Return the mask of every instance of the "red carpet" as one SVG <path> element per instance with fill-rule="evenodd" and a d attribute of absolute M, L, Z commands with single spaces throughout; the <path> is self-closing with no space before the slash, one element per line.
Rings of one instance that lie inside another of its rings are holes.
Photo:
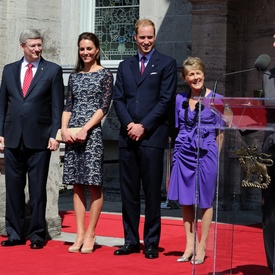
<path fill-rule="evenodd" d="M 215 224 L 212 225 L 209 237 L 208 244 L 207 256 L 204 264 L 193 267 L 190 263 L 177 263 L 176 259 L 182 255 L 185 243 L 184 228 L 181 220 L 162 218 L 162 232 L 160 246 L 160 258 L 152 260 L 145 259 L 143 253 L 126 256 L 114 256 L 113 252 L 117 247 L 96 246 L 95 251 L 91 254 L 84 255 L 80 253 L 68 253 L 67 250 L 70 244 L 62 241 L 49 241 L 45 248 L 41 250 L 30 250 L 28 241 L 27 246 L 5 247 L 0 247 L 0 256 L 1 260 L 0 271 L 1 274 L 36 274 L 42 275 L 47 274 L 91 274 L 95 272 L 99 274 L 131 274 L 159 274 L 191 274 L 202 275 L 219 274 L 270 275 L 270 273 L 266 266 L 262 237 L 262 231 L 260 226 L 245 226 L 222 224 L 217 224 L 217 250 L 216 257 L 214 257 L 214 236 Z M 123 238 L 123 232 L 120 214 L 110 214 L 102 213 L 97 229 L 97 235 L 100 236 L 116 237 Z M 68 232 L 75 233 L 75 227 L 74 212 L 61 212 L 62 222 L 62 232 Z M 142 235 L 143 218 L 142 217 L 140 231 Z M 233 255 L 232 268 L 230 259 L 233 251 Z M 216 261 L 216 266 L 214 269 L 214 261 Z M 0 237 L 0 241 L 5 238 Z"/>

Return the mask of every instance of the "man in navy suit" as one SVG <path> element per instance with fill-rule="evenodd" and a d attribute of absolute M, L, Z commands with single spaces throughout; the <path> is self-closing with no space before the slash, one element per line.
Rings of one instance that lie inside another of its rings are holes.
<path fill-rule="evenodd" d="M 30 222 L 28 232 L 28 237 L 31 242 L 31 248 L 36 250 L 44 247 L 46 236 L 46 223 L 45 219 L 46 205 L 46 187 L 51 151 L 58 150 L 59 144 L 55 139 L 58 128 L 60 128 L 63 105 L 64 91 L 62 73 L 62 68 L 56 64 L 45 60 L 41 56 L 43 44 L 43 38 L 37 30 L 27 30 L 21 33 L 19 40 L 24 56 L 20 61 L 9 64 L 4 67 L 0 92 L 0 150 L 4 153 L 6 190 L 6 214 L 5 219 L 8 239 L 1 242 L 3 247 L 26 244 L 26 239 L 24 234 L 25 198 L 24 190 L 26 183 L 26 175 L 28 175 L 28 182 L 30 201 Z M 30 85 L 26 85 L 25 78 L 28 68 L 32 78 L 27 78 Z"/>
<path fill-rule="evenodd" d="M 174 59 L 160 53 L 154 49 L 155 39 L 155 27 L 153 22 L 147 19 L 143 19 L 136 22 L 134 38 L 138 47 L 138 54 L 120 63 L 118 69 L 113 99 L 116 113 L 121 124 L 119 140 L 119 155 L 122 208 L 125 245 L 114 252 L 114 255 L 126 255 L 140 252 L 140 237 L 138 232 L 140 216 L 140 191 L 141 183 L 145 196 L 145 216 L 144 233 L 145 257 L 151 259 L 158 257 L 158 250 L 161 228 L 161 212 L 160 212 L 164 149 L 168 142 L 168 110 L 174 98 L 177 84 L 177 67 Z"/>

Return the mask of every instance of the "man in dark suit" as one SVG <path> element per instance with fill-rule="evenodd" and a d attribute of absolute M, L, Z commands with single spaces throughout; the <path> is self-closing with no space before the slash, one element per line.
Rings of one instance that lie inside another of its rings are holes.
<path fill-rule="evenodd" d="M 26 240 L 24 235 L 25 197 L 24 190 L 26 183 L 26 174 L 28 178 L 30 215 L 30 223 L 28 231 L 28 237 L 31 242 L 31 248 L 36 250 L 44 247 L 46 236 L 46 223 L 45 219 L 46 203 L 46 187 L 51 151 L 58 150 L 59 144 L 55 139 L 57 131 L 60 127 L 64 93 L 62 73 L 62 68 L 56 64 L 45 60 L 41 56 L 43 44 L 43 38 L 37 30 L 26 30 L 20 34 L 20 46 L 25 56 L 19 61 L 9 64 L 4 67 L 0 92 L 0 150 L 4 153 L 6 190 L 6 229 L 8 236 L 7 240 L 2 241 L 1 245 L 5 247 L 25 244 Z"/>
<path fill-rule="evenodd" d="M 267 262 L 269 268 L 273 274 L 275 262 L 275 166 L 275 132 L 265 132 L 265 136 L 263 146 L 263 152 L 271 155 L 271 158 L 274 162 L 273 166 L 268 167 L 268 172 L 271 178 L 271 182 L 267 189 L 262 190 L 262 202 L 263 224 L 263 233 L 265 250 Z M 263 89 L 265 98 L 275 98 L 275 67 L 268 72 L 263 75 Z M 275 110 L 272 108 L 267 108 L 267 126 L 275 128 Z M 266 100 L 264 104 L 274 107 L 275 105 L 275 100 Z M 275 42 L 273 42 L 273 46 L 275 49 Z M 275 33 L 273 37 L 275 40 Z"/>
<path fill-rule="evenodd" d="M 164 149 L 167 145 L 168 139 L 168 109 L 175 96 L 177 81 L 177 70 L 176 61 L 154 49 L 155 39 L 155 27 L 153 22 L 147 19 L 142 19 L 136 23 L 134 37 L 138 47 L 138 54 L 120 63 L 118 69 L 114 93 L 114 106 L 121 125 L 119 140 L 119 155 L 122 208 L 125 243 L 123 247 L 115 251 L 113 255 L 126 255 L 140 252 L 140 239 L 138 230 L 140 217 L 140 191 L 141 183 L 145 196 L 145 216 L 144 235 L 145 257 L 151 259 L 158 257 L 158 250 L 161 228 L 160 219 L 161 189 L 163 170 L 163 163 Z"/>

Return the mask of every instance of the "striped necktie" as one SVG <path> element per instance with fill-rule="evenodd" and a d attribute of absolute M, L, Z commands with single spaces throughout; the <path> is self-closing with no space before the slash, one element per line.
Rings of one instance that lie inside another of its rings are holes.
<path fill-rule="evenodd" d="M 31 63 L 29 63 L 24 78 L 22 91 L 24 98 L 26 95 L 30 85 L 33 78 L 33 75 L 32 70 L 33 64 Z"/>

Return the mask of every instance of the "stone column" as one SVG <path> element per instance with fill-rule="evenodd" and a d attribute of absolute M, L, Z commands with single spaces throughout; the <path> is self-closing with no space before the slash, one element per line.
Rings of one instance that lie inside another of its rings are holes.
<path fill-rule="evenodd" d="M 207 72 L 206 83 L 208 87 L 212 88 L 216 79 L 220 76 L 228 72 L 235 71 L 236 67 L 236 60 L 241 58 L 237 54 L 237 18 L 238 16 L 237 7 L 239 0 L 189 0 L 192 4 L 192 55 L 201 57 L 206 66 Z M 224 94 L 226 83 L 226 90 L 231 92 L 230 96 L 234 96 L 234 81 L 226 82 L 226 77 L 219 80 L 218 92 Z"/>
<path fill-rule="evenodd" d="M 47 200 L 46 219 L 48 227 L 48 238 L 50 239 L 55 237 L 61 234 L 61 219 L 58 212 L 59 187 L 61 180 L 61 174 L 60 163 L 59 150 L 52 153 L 50 164 L 49 174 L 48 178 L 47 187 Z M 1 154 L 0 159 L 0 173 L 1 171 L 0 178 L 0 235 L 6 235 L 5 222 L 5 188 L 4 161 L 3 154 Z M 29 210 L 28 205 L 29 197 L 27 184 L 25 189 L 26 201 L 26 219 L 25 219 L 27 230 L 28 228 L 28 216 Z"/>
<path fill-rule="evenodd" d="M 238 32 L 237 26 L 238 18 L 238 4 L 239 0 L 189 0 L 192 4 L 192 56 L 197 56 L 201 58 L 206 67 L 206 87 L 213 89 L 216 80 L 222 75 L 239 69 L 237 59 L 242 59 L 237 54 L 238 44 L 236 44 Z M 235 148 L 232 152 L 232 148 L 238 147 L 238 144 L 231 144 L 233 139 L 229 136 L 233 134 L 231 130 L 231 133 L 226 132 L 223 148 L 220 158 L 219 192 L 220 204 L 220 209 L 228 209 L 232 208 L 232 202 L 233 198 L 232 189 L 239 195 L 240 191 L 240 178 L 241 172 L 239 167 L 235 165 L 233 159 L 229 157 L 235 154 Z M 221 77 L 218 83 L 217 93 L 230 96 L 234 96 L 237 78 L 232 78 Z"/>
<path fill-rule="evenodd" d="M 47 187 L 47 200 L 46 219 L 48 227 L 48 229 L 49 237 L 52 238 L 57 236 L 61 234 L 61 219 L 59 215 L 58 203 L 59 197 L 59 189 L 61 181 L 62 174 L 62 170 L 60 164 L 60 151 L 58 150 L 54 152 L 52 152 L 52 153 L 48 178 Z"/>

